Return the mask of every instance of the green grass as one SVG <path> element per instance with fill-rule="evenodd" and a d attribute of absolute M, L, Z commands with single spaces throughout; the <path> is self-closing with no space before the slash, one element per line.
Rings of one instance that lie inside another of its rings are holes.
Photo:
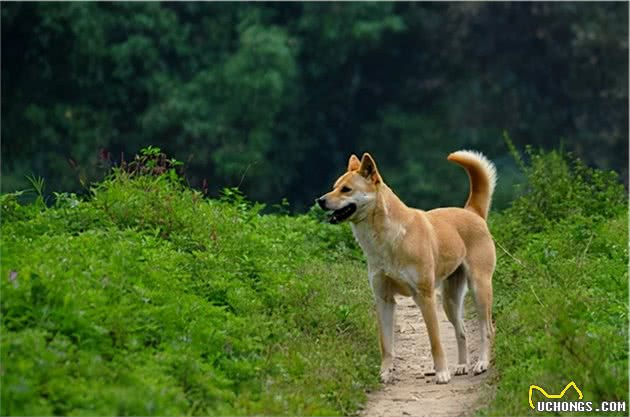
<path fill-rule="evenodd" d="M 228 192 L 223 200 L 205 200 L 200 194 L 183 186 L 173 176 L 131 176 L 121 171 L 95 188 L 90 198 L 84 201 L 73 195 L 59 194 L 53 207 L 46 208 L 41 199 L 33 205 L 19 206 L 14 195 L 2 196 L 2 343 L 2 415 L 186 415 L 304 414 L 324 415 L 353 413 L 365 398 L 364 391 L 376 386 L 379 360 L 371 298 L 364 265 L 347 229 L 325 225 L 312 216 L 260 215 L 261 206 L 250 204 L 235 191 Z"/>
<path fill-rule="evenodd" d="M 156 155 L 146 153 L 95 187 L 87 198 L 57 193 L 50 208 L 42 196 L 43 181 L 31 178 L 38 195 L 32 204 L 18 205 L 19 194 L 0 196 L 1 212 L 1 414 L 6 415 L 346 415 L 354 413 L 365 400 L 365 392 L 376 387 L 379 359 L 373 308 L 364 263 L 347 226 L 328 226 L 314 213 L 297 216 L 262 214 L 264 206 L 248 202 L 237 190 L 226 190 L 220 200 L 209 200 L 181 183 L 172 160 L 155 164 Z M 627 197 L 614 175 L 589 169 L 557 152 L 545 154 L 529 152 L 529 163 L 519 162 L 529 182 L 508 210 L 491 214 L 491 229 L 498 244 L 498 264 L 494 279 L 496 328 L 496 397 L 482 413 L 489 415 L 535 415 L 526 398 L 531 383 L 556 394 L 571 380 L 584 392 L 584 401 L 628 400 L 628 234 Z"/>
<path fill-rule="evenodd" d="M 529 152 L 530 163 L 524 167 L 528 180 L 523 196 L 515 201 L 510 209 L 491 215 L 491 229 L 496 240 L 503 248 L 497 248 L 498 264 L 494 278 L 496 333 L 495 351 L 497 375 L 495 400 L 485 412 L 491 415 L 540 415 L 528 406 L 528 389 L 531 384 L 541 386 L 551 394 L 558 394 L 570 381 L 574 381 L 584 394 L 583 401 L 592 401 L 596 407 L 600 401 L 628 400 L 628 220 L 627 201 L 623 187 L 619 185 L 614 174 L 595 171 L 557 152 L 545 154 Z M 566 395 L 570 399 L 577 400 L 577 394 L 571 391 Z M 543 396 L 536 392 L 533 401 L 542 400 Z M 627 415 L 627 408 L 625 413 L 609 413 L 613 415 Z"/>

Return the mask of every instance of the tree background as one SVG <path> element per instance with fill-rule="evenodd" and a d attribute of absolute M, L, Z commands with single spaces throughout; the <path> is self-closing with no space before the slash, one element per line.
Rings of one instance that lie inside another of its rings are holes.
<path fill-rule="evenodd" d="M 94 3 L 3 3 L 1 8 L 2 192 L 28 188 L 27 174 L 45 177 L 49 190 L 80 191 L 103 175 L 108 167 L 152 144 L 186 163 L 186 177 L 193 187 L 207 187 L 211 195 L 228 186 L 239 186 L 250 198 L 274 204 L 287 197 L 295 211 L 307 209 L 343 170 L 350 153 L 372 152 L 385 179 L 408 204 L 423 208 L 464 203 L 469 185 L 461 169 L 446 162 L 447 153 L 464 148 L 480 149 L 496 162 L 500 177 L 495 207 L 505 207 L 512 198 L 520 175 L 503 140 L 506 131 L 519 149 L 528 145 L 571 150 L 592 166 L 619 171 L 626 186 L 628 182 L 628 3 L 621 3 L 191 3 Z"/>

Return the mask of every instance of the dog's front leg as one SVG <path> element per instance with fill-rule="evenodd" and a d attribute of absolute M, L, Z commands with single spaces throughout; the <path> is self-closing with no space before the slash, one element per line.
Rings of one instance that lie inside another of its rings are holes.
<path fill-rule="evenodd" d="M 427 329 L 429 337 L 436 375 L 436 383 L 441 384 L 445 384 L 449 382 L 451 377 L 450 372 L 448 368 L 447 361 L 441 342 L 439 329 L 439 325 L 435 295 L 435 291 L 432 285 L 427 285 L 426 289 L 420 286 L 420 291 L 414 296 L 414 300 L 421 310 Z"/>
<path fill-rule="evenodd" d="M 394 336 L 395 300 L 387 284 L 387 278 L 382 274 L 370 274 L 370 280 L 374 294 L 379 331 L 379 341 L 381 353 L 381 363 L 380 378 L 383 383 L 388 383 L 393 382 L 394 376 L 394 366 L 393 362 L 394 354 Z"/>

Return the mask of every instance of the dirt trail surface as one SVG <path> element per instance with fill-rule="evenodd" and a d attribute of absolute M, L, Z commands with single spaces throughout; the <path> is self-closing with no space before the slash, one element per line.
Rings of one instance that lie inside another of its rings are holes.
<path fill-rule="evenodd" d="M 434 380 L 434 376 L 426 376 L 433 368 L 429 339 L 420 311 L 410 297 L 396 297 L 395 360 L 396 375 L 395 381 L 370 394 L 366 406 L 359 415 L 367 417 L 409 416 L 422 417 L 464 416 L 472 414 L 486 402 L 482 397 L 488 390 L 484 389 L 488 379 L 489 371 L 474 377 L 470 371 L 467 375 L 455 376 L 454 372 L 457 359 L 457 346 L 453 327 L 447 319 L 440 303 L 438 307 L 439 313 L 441 339 L 448 358 L 451 380 L 448 384 L 437 385 Z M 478 358 L 479 344 L 478 321 L 474 318 L 465 320 L 469 357 L 469 370 Z"/>

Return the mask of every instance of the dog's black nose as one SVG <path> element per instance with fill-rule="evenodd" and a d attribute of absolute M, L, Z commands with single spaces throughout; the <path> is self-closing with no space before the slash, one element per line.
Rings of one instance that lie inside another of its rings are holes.
<path fill-rule="evenodd" d="M 319 197 L 321 198 L 316 199 L 316 201 L 318 204 L 322 209 L 326 209 L 326 202 L 324 197 Z"/>

